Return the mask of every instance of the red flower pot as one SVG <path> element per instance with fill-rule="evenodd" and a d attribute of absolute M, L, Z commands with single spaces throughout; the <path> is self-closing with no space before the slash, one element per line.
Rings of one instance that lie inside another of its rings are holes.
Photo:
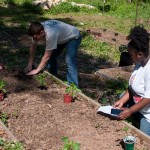
<path fill-rule="evenodd" d="M 71 103 L 72 99 L 72 98 L 73 97 L 68 94 L 64 94 L 64 103 Z"/>
<path fill-rule="evenodd" d="M 3 101 L 4 97 L 4 93 L 0 93 L 0 101 Z"/>

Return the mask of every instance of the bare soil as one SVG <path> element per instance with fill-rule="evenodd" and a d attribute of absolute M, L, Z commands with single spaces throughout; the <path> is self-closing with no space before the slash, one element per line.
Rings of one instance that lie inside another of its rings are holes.
<path fill-rule="evenodd" d="M 90 28 L 86 30 L 86 31 L 94 37 L 94 39 L 102 41 L 110 44 L 118 48 L 119 46 L 123 45 L 127 45 L 128 41 L 127 39 L 127 35 L 125 35 L 119 32 L 113 31 L 108 29 L 96 28 Z"/>
<path fill-rule="evenodd" d="M 65 89 L 60 85 L 56 83 L 48 76 L 47 83 L 47 90 L 42 90 L 38 88 L 38 84 L 35 78 L 25 76 L 20 70 L 14 69 L 16 70 L 5 70 L 1 72 L 0 76 L 3 80 L 7 81 L 8 92 L 7 96 L 0 106 L 0 111 L 9 114 L 8 127 L 11 131 L 25 146 L 25 150 L 58 150 L 63 147 L 62 137 L 67 136 L 71 140 L 81 143 L 81 150 L 123 150 L 124 148 L 122 140 L 126 135 L 130 135 L 132 134 L 136 137 L 137 141 L 134 147 L 138 150 L 145 149 L 147 150 L 150 149 L 149 144 L 139 139 L 138 136 L 132 133 L 130 129 L 127 132 L 123 131 L 125 125 L 120 121 L 113 119 L 115 118 L 106 117 L 100 114 L 97 114 L 97 108 L 87 101 L 82 99 L 77 98 L 73 103 L 67 104 L 63 102 L 63 96 Z"/>

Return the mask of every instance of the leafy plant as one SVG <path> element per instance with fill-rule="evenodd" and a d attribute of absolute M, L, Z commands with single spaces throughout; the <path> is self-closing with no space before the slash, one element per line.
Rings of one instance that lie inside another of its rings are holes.
<path fill-rule="evenodd" d="M 6 88 L 6 82 L 4 80 L 0 79 L 0 92 L 6 93 L 6 91 L 5 86 Z"/>
<path fill-rule="evenodd" d="M 23 145 L 19 142 L 10 141 L 6 141 L 1 138 L 0 139 L 0 147 L 1 145 L 4 149 L 5 150 L 23 150 L 24 149 Z"/>
<path fill-rule="evenodd" d="M 69 140 L 68 137 L 64 137 L 61 139 L 65 142 L 63 148 L 60 150 L 80 150 L 80 144 L 76 142 Z"/>
<path fill-rule="evenodd" d="M 76 97 L 77 92 L 81 92 L 80 88 L 79 90 L 78 87 L 73 83 L 72 83 L 66 88 L 65 92 L 74 98 Z"/>
<path fill-rule="evenodd" d="M 46 87 L 47 83 L 46 85 L 46 79 L 48 74 L 46 73 L 41 73 L 37 75 L 36 74 L 36 78 L 41 88 L 44 87 Z"/>
<path fill-rule="evenodd" d="M 5 113 L 1 113 L 0 116 L 0 120 L 6 125 L 7 125 L 7 121 L 9 117 L 8 114 Z"/>

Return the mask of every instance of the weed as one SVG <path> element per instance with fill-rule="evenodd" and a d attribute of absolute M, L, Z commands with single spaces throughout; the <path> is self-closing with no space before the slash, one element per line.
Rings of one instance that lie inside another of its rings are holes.
<path fill-rule="evenodd" d="M 100 126 L 100 124 L 98 122 L 95 126 L 95 128 L 99 128 Z"/>
<path fill-rule="evenodd" d="M 9 117 L 7 113 L 1 113 L 0 116 L 0 120 L 6 125 L 7 125 L 7 121 Z"/>
<path fill-rule="evenodd" d="M 47 73 L 39 73 L 40 74 L 36 75 L 36 78 L 39 84 L 41 89 L 44 89 L 42 88 L 46 87 L 47 83 L 46 85 L 46 79 L 48 75 Z"/>
<path fill-rule="evenodd" d="M 60 150 L 80 150 L 80 144 L 76 142 L 69 140 L 68 137 L 64 137 L 61 139 L 65 142 L 63 148 Z"/>
<path fill-rule="evenodd" d="M 4 149 L 5 150 L 23 150 L 24 148 L 22 144 L 23 143 L 18 142 L 8 141 L 6 141 L 1 138 L 0 139 L 0 147 L 1 145 Z"/>
<path fill-rule="evenodd" d="M 0 79 L 0 92 L 6 93 L 6 88 L 5 90 L 6 84 L 7 84 L 4 80 Z"/>
<path fill-rule="evenodd" d="M 122 130 L 126 132 L 129 130 L 129 127 L 124 127 Z"/>

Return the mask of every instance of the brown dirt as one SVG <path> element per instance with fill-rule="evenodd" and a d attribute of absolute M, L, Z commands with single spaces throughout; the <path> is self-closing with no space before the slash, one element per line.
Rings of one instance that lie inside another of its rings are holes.
<path fill-rule="evenodd" d="M 122 139 L 124 137 L 128 134 L 128 135 L 132 134 L 130 129 L 126 132 L 122 129 L 126 126 L 120 121 L 118 121 L 112 118 L 106 117 L 96 113 L 98 108 L 94 106 L 88 102 L 82 99 L 77 99 L 73 102 L 69 104 L 65 104 L 63 101 L 63 94 L 65 89 L 59 85 L 49 78 L 47 80 L 47 90 L 40 90 L 37 83 L 34 78 L 30 78 L 23 75 L 20 71 L 14 70 L 5 70 L 0 74 L 0 78 L 8 82 L 8 91 L 11 92 L 7 94 L 7 96 L 0 106 L 0 111 L 8 113 L 10 117 L 8 121 L 8 127 L 17 138 L 25 144 L 27 150 L 59 150 L 63 145 L 61 138 L 65 136 L 69 137 L 69 139 L 73 140 L 81 144 L 81 150 L 123 150 Z M 140 140 L 137 135 L 135 135 L 137 140 L 135 147 L 138 150 L 140 150 L 144 148 L 148 150 L 149 149 L 148 144 Z"/>

